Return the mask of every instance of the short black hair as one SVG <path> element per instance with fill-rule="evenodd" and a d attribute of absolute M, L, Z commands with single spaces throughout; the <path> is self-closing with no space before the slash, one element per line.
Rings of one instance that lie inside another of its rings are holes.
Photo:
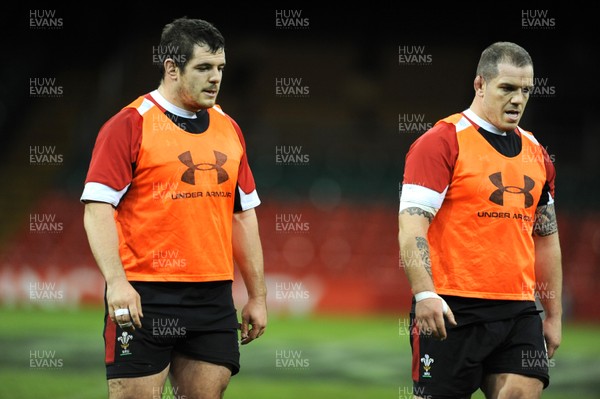
<path fill-rule="evenodd" d="M 157 50 L 154 52 L 160 62 L 158 63 L 161 79 L 164 74 L 164 60 L 168 58 L 172 59 L 177 67 L 184 69 L 187 63 L 192 58 L 195 45 L 206 45 L 213 54 L 225 47 L 225 41 L 223 36 L 219 30 L 211 23 L 201 19 L 191 19 L 185 16 L 175 20 L 164 26 L 161 36 L 160 44 Z"/>

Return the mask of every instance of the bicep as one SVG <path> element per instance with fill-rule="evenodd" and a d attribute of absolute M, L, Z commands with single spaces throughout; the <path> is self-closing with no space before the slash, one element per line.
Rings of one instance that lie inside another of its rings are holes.
<path fill-rule="evenodd" d="M 432 222 L 434 215 L 430 212 L 418 207 L 408 207 L 399 212 L 398 220 L 399 222 L 399 234 L 401 238 L 409 236 L 413 236 L 417 235 L 422 236 L 426 236 L 430 223 Z"/>
<path fill-rule="evenodd" d="M 99 202 L 91 201 L 85 203 L 84 212 L 84 224 L 86 231 L 99 230 L 97 229 L 105 230 L 107 226 L 110 226 L 114 224 L 114 215 L 115 209 L 111 204 L 104 202 Z"/>
<path fill-rule="evenodd" d="M 247 238 L 253 235 L 258 235 L 258 221 L 256 213 L 253 207 L 247 210 L 234 213 L 232 220 L 233 224 L 232 229 L 232 233 L 234 241 L 245 238 Z"/>
<path fill-rule="evenodd" d="M 554 203 L 538 206 L 536 210 L 534 223 L 533 234 L 534 236 L 543 237 L 549 236 L 558 232 L 557 222 L 555 210 Z"/>

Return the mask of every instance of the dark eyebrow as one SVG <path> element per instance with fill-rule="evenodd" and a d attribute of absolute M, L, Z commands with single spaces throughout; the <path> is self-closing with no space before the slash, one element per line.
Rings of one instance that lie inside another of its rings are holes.
<path fill-rule="evenodd" d="M 520 85 L 516 84 L 507 82 L 502 82 L 498 85 L 500 86 L 513 88 L 524 87 L 533 87 L 533 85 L 524 85 L 526 84 Z"/>
<path fill-rule="evenodd" d="M 207 62 L 203 62 L 201 63 L 196 64 L 192 67 L 197 68 L 211 68 L 214 66 L 220 67 L 224 67 L 226 63 L 214 64 Z"/>

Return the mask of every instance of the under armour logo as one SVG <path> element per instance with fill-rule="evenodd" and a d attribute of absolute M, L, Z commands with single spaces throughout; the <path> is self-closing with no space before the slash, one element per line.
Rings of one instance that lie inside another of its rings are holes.
<path fill-rule="evenodd" d="M 215 170 L 217 173 L 217 183 L 220 184 L 228 180 L 229 178 L 227 171 L 222 166 L 227 162 L 227 155 L 215 150 L 213 152 L 215 156 L 215 163 L 202 163 L 194 164 L 190 151 L 187 151 L 179 155 L 178 159 L 189 168 L 182 174 L 181 179 L 184 182 L 195 186 L 195 171 L 208 171 Z"/>
<path fill-rule="evenodd" d="M 499 189 L 493 191 L 489 198 L 493 203 L 500 205 L 504 205 L 504 193 L 516 194 L 520 194 L 524 195 L 524 207 L 527 208 L 533 205 L 534 199 L 530 192 L 535 187 L 535 181 L 528 176 L 524 175 L 524 187 L 512 186 L 504 186 L 502 179 L 502 174 L 500 171 L 489 176 L 490 181 Z"/>

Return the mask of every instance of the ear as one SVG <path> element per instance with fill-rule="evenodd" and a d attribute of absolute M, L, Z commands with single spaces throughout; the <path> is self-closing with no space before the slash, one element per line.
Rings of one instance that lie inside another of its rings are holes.
<path fill-rule="evenodd" d="M 483 96 L 485 89 L 485 84 L 486 84 L 484 79 L 481 75 L 477 75 L 474 81 L 474 85 L 475 93 L 478 96 Z"/>
<path fill-rule="evenodd" d="M 166 58 L 164 61 L 165 77 L 167 77 L 171 79 L 172 80 L 177 80 L 178 74 L 178 68 L 174 61 L 170 58 Z"/>

